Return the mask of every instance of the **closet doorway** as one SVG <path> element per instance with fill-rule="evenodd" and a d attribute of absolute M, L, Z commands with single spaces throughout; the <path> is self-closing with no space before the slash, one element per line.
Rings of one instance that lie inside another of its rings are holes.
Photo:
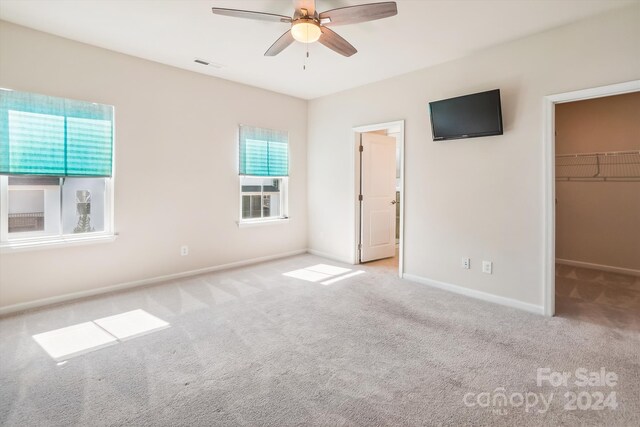
<path fill-rule="evenodd" d="M 633 91 L 562 102 L 554 104 L 554 208 L 555 220 L 554 295 L 556 315 L 620 328 L 640 330 L 640 214 L 640 91 Z"/>

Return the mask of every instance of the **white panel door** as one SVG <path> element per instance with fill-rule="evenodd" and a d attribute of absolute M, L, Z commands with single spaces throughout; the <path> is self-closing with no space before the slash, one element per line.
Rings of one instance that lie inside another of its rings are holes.
<path fill-rule="evenodd" d="M 361 160 L 361 192 L 362 196 L 361 209 L 361 262 L 365 262 L 395 256 L 396 232 L 396 139 L 385 135 L 364 133 L 361 136 L 362 145 Z"/>

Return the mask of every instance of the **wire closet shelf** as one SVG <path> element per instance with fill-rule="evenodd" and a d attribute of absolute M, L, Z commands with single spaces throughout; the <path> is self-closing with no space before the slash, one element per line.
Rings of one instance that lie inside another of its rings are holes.
<path fill-rule="evenodd" d="M 560 155 L 556 155 L 556 181 L 640 181 L 640 150 L 637 151 L 628 151 L 572 154 Z"/>

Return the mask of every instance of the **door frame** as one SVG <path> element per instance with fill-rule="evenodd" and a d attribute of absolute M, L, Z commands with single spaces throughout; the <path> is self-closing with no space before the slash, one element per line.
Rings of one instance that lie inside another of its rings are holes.
<path fill-rule="evenodd" d="M 545 96 L 543 100 L 543 171 L 544 175 L 543 202 L 544 215 L 543 238 L 544 243 L 543 266 L 543 295 L 544 315 L 549 316 L 555 315 L 555 254 L 556 232 L 555 198 L 555 105 L 557 104 L 630 93 L 640 91 L 640 80 L 633 81 Z"/>
<path fill-rule="evenodd" d="M 361 221 L 361 209 L 358 197 L 360 190 L 361 178 L 360 174 L 359 149 L 360 141 L 359 134 L 369 132 L 399 128 L 400 130 L 400 136 L 398 142 L 399 146 L 400 168 L 400 219 L 399 242 L 399 264 L 398 271 L 399 277 L 403 278 L 404 268 L 404 204 L 405 200 L 404 161 L 405 137 L 405 120 L 398 120 L 389 122 L 354 127 L 352 130 L 354 159 L 353 163 L 354 169 L 353 168 L 354 183 L 352 197 L 354 201 L 355 223 L 354 243 L 352 246 L 352 256 L 353 264 L 359 264 L 358 253 L 358 245 L 360 233 Z"/>

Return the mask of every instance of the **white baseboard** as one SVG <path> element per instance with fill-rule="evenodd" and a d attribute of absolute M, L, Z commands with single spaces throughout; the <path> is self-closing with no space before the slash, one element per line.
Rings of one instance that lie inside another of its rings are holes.
<path fill-rule="evenodd" d="M 319 256 L 325 258 L 340 262 L 353 265 L 353 260 L 350 258 L 344 258 L 333 254 L 315 250 L 313 249 L 308 249 L 307 252 L 313 255 Z"/>
<path fill-rule="evenodd" d="M 542 315 L 544 314 L 544 307 L 501 296 L 467 288 L 457 285 L 447 283 L 425 278 L 404 272 L 403 278 L 407 280 L 423 284 L 440 289 L 485 301 L 523 310 L 529 312 Z"/>
<path fill-rule="evenodd" d="M 294 251 L 250 259 L 209 267 L 150 278 L 132 281 L 119 284 L 60 295 L 12 305 L 0 307 L 0 316 L 69 301 L 98 295 L 137 287 L 201 274 L 211 272 L 244 266 L 306 253 L 307 249 L 303 249 Z"/>
<path fill-rule="evenodd" d="M 593 269 L 615 273 L 636 276 L 640 277 L 640 270 L 631 269 L 619 267 L 598 264 L 580 261 L 569 260 L 556 258 L 556 263 L 570 266 L 577 267 Z"/>

